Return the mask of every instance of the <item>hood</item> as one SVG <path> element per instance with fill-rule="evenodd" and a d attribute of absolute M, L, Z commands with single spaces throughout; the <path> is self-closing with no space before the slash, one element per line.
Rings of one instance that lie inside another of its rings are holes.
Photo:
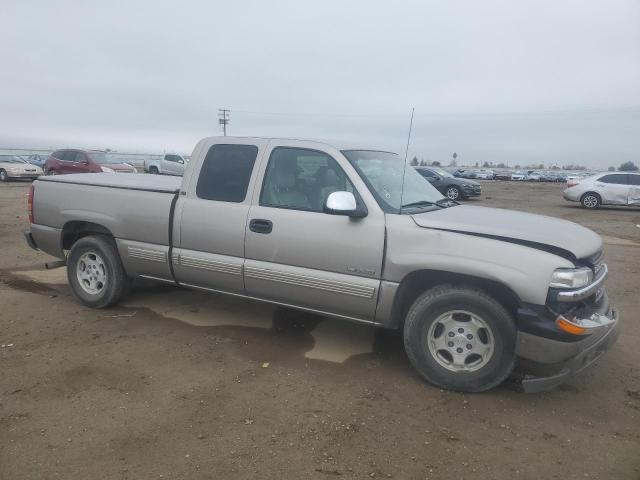
<path fill-rule="evenodd" d="M 420 227 L 491 237 L 501 240 L 524 244 L 538 249 L 547 250 L 573 260 L 588 257 L 600 251 L 602 247 L 602 241 L 599 235 L 592 231 L 575 223 L 556 218 L 510 210 L 494 208 L 461 205 L 440 210 L 413 215 L 413 220 Z"/>

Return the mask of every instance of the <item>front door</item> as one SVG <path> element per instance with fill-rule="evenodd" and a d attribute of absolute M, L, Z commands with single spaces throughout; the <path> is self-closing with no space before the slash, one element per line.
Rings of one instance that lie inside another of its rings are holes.
<path fill-rule="evenodd" d="M 195 166 L 193 174 L 187 181 L 196 183 L 195 187 L 186 188 L 189 193 L 180 196 L 177 204 L 174 225 L 179 225 L 179 229 L 174 231 L 174 246 L 172 257 L 176 279 L 183 284 L 231 293 L 244 294 L 244 285 L 242 271 L 244 260 L 244 237 L 251 197 L 247 192 L 251 192 L 255 177 L 254 169 L 260 146 L 259 141 L 252 144 L 219 144 L 209 145 L 205 158 L 200 165 Z"/>
<path fill-rule="evenodd" d="M 384 244 L 384 215 L 371 204 L 368 217 L 359 218 L 323 213 L 323 206 L 329 194 L 335 191 L 351 191 L 363 202 L 345 170 L 355 177 L 355 171 L 337 151 L 334 158 L 326 152 L 304 148 L 292 148 L 272 142 L 264 156 L 269 160 L 260 167 L 265 173 L 262 185 L 257 186 L 249 213 L 246 236 L 245 286 L 248 295 L 286 304 L 373 321 L 379 287 Z"/>

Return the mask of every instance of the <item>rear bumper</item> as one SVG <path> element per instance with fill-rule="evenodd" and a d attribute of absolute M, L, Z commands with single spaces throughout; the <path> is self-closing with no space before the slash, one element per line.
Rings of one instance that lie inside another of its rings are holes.
<path fill-rule="evenodd" d="M 579 192 L 575 191 L 571 191 L 573 190 L 570 188 L 568 188 L 563 191 L 563 198 L 568 201 L 571 201 L 576 202 L 580 201 L 580 196 Z"/>
<path fill-rule="evenodd" d="M 518 331 L 518 342 L 516 351 L 522 376 L 520 380 L 522 389 L 528 393 L 534 393 L 549 390 L 565 382 L 569 377 L 588 368 L 594 364 L 602 354 L 611 348 L 616 341 L 620 333 L 619 314 L 615 308 L 610 308 L 606 296 L 595 314 L 606 318 L 606 325 L 585 336 L 571 336 L 574 338 L 551 338 L 547 335 L 536 334 L 523 331 Z M 550 318 L 542 321 L 550 322 Z"/>

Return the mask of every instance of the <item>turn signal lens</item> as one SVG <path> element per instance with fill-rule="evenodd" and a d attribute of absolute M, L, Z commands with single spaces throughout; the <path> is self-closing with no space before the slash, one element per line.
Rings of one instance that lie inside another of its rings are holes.
<path fill-rule="evenodd" d="M 560 329 L 570 334 L 577 335 L 582 335 L 586 333 L 586 328 L 577 325 L 571 322 L 561 315 L 556 319 L 556 323 Z"/>

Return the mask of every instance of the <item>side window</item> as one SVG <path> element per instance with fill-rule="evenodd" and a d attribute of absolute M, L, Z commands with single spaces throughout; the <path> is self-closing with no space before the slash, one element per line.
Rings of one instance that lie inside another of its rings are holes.
<path fill-rule="evenodd" d="M 76 160 L 76 153 L 78 152 L 72 151 L 65 151 L 64 158 L 62 158 L 66 161 L 70 161 L 75 162 Z"/>
<path fill-rule="evenodd" d="M 600 182 L 610 184 L 618 184 L 627 185 L 628 183 L 626 174 L 611 174 L 603 176 L 599 180 Z"/>
<path fill-rule="evenodd" d="M 330 193 L 337 191 L 356 191 L 343 170 L 333 158 L 324 153 L 312 150 L 284 147 L 275 148 L 270 157 L 266 172 L 260 199 L 260 205 L 275 207 L 322 212 L 324 204 Z"/>
<path fill-rule="evenodd" d="M 257 146 L 251 145 L 225 145 L 221 144 L 212 146 L 207 153 L 200 172 L 196 189 L 196 195 L 203 199 L 239 203 L 244 201 L 258 152 Z"/>
<path fill-rule="evenodd" d="M 420 172 L 422 176 L 430 178 L 434 178 L 437 176 L 432 172 L 428 170 L 422 169 L 418 171 Z"/>
<path fill-rule="evenodd" d="M 635 175 L 632 174 L 628 175 L 629 180 L 629 184 L 636 186 L 640 186 L 640 175 Z"/>
<path fill-rule="evenodd" d="M 62 160 L 64 157 L 65 150 L 61 150 L 60 151 L 56 151 L 51 155 L 55 158 L 59 160 Z"/>
<path fill-rule="evenodd" d="M 165 160 L 168 161 L 176 163 L 179 163 L 180 157 L 176 156 L 178 155 L 174 155 L 168 154 L 170 155 L 165 155 Z"/>

